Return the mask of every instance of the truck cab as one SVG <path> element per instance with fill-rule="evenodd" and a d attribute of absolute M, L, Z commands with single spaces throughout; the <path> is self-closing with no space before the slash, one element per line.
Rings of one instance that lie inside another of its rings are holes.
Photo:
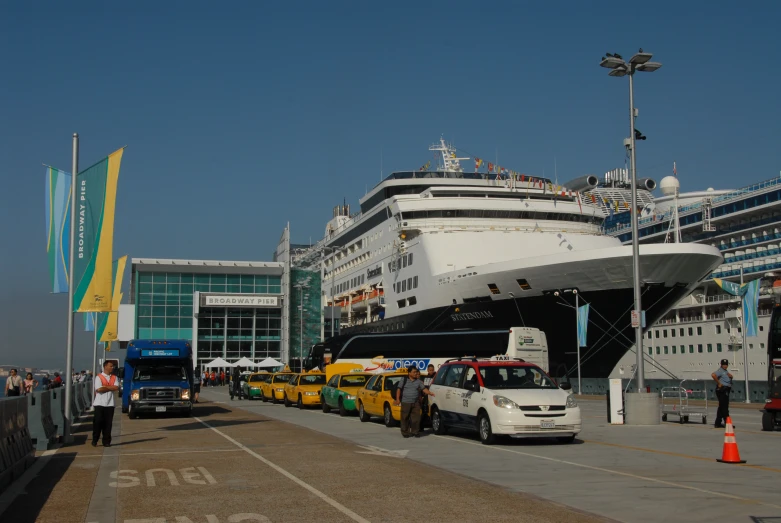
<path fill-rule="evenodd" d="M 193 370 L 192 350 L 189 341 L 183 340 L 131 340 L 128 345 L 124 369 L 124 384 L 122 395 L 122 412 L 128 414 L 133 419 L 144 413 L 176 413 L 189 416 L 192 410 Z"/>

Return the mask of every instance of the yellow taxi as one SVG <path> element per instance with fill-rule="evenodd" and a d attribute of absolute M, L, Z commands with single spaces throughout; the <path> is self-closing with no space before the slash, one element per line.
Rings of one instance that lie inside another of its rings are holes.
<path fill-rule="evenodd" d="M 286 366 L 282 372 L 273 373 L 268 380 L 260 384 L 260 395 L 263 402 L 272 401 L 273 404 L 284 400 L 284 387 L 296 374 L 294 373 Z"/>
<path fill-rule="evenodd" d="M 395 406 L 391 391 L 396 387 L 400 387 L 403 379 L 409 374 L 405 370 L 389 373 L 377 374 L 370 379 L 363 388 L 357 392 L 356 402 L 360 421 L 368 422 L 372 416 L 382 417 L 386 427 L 395 427 L 401 420 L 401 406 Z"/>
<path fill-rule="evenodd" d="M 290 407 L 295 402 L 300 410 L 307 406 L 320 405 L 321 388 L 326 384 L 326 374 L 318 370 L 314 370 L 294 376 L 285 386 L 285 394 L 284 403 L 286 407 Z"/>

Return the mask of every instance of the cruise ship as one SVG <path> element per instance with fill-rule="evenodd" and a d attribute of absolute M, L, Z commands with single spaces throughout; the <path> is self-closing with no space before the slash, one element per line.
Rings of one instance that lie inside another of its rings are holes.
<path fill-rule="evenodd" d="M 677 175 L 662 179 L 660 185 L 664 195 L 646 204 L 639 222 L 639 237 L 641 245 L 701 244 L 717 248 L 725 259 L 701 282 L 671 310 L 660 317 L 645 334 L 644 343 L 645 372 L 648 379 L 708 380 L 721 359 L 728 359 L 736 381 L 745 380 L 744 341 L 747 349 L 749 380 L 764 381 L 768 378 L 767 341 L 774 294 L 779 290 L 774 285 L 781 273 L 781 178 L 777 177 L 734 190 L 713 190 L 680 193 Z M 761 279 L 758 313 L 758 336 L 744 339 L 741 300 L 724 292 L 715 282 L 714 277 L 737 283 Z M 606 233 L 616 238 L 624 245 L 631 245 L 630 213 L 623 212 L 606 219 Z M 611 371 L 611 377 L 628 377 L 633 373 L 636 356 L 633 346 Z M 606 178 L 600 185 L 609 184 Z"/>
<path fill-rule="evenodd" d="M 337 206 L 325 229 L 325 237 L 309 250 L 308 257 L 321 268 L 324 305 L 341 307 L 339 340 L 362 332 L 426 332 L 501 329 L 513 326 L 529 326 L 545 330 L 549 343 L 550 370 L 557 376 L 572 374 L 577 367 L 575 297 L 572 291 L 577 289 L 579 304 L 590 303 L 589 347 L 583 351 L 582 376 L 606 378 L 635 340 L 629 317 L 633 306 L 631 247 L 623 246 L 619 237 L 605 233 L 606 212 L 596 199 L 583 196 L 599 182 L 595 176 L 583 176 L 561 187 L 542 177 L 464 171 L 461 163 L 471 159 L 457 156 L 456 149 L 442 140 L 429 148 L 442 158 L 437 169 L 392 173 L 360 199 L 360 211 L 352 215 L 346 205 Z M 719 249 L 707 244 L 682 243 L 644 245 L 640 253 L 646 321 L 651 325 L 664 317 L 676 303 L 692 292 L 700 281 L 723 263 Z"/>

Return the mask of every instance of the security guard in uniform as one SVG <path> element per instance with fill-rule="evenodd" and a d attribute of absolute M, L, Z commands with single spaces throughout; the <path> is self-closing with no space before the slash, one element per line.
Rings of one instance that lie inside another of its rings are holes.
<path fill-rule="evenodd" d="M 717 382 L 717 388 L 716 393 L 719 403 L 715 421 L 715 428 L 723 428 L 729 413 L 729 395 L 731 391 L 733 375 L 727 371 L 729 363 L 728 359 L 722 359 L 720 368 L 712 374 L 712 378 Z"/>

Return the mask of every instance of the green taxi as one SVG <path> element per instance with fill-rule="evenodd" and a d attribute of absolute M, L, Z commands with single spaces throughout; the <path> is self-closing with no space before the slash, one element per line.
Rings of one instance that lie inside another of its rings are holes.
<path fill-rule="evenodd" d="M 362 372 L 348 372 L 350 373 L 335 374 L 331 377 L 321 391 L 322 411 L 328 413 L 332 408 L 338 409 L 341 416 L 345 416 L 349 413 L 356 411 L 356 405 L 355 401 L 359 390 L 360 390 L 374 374 Z"/>

